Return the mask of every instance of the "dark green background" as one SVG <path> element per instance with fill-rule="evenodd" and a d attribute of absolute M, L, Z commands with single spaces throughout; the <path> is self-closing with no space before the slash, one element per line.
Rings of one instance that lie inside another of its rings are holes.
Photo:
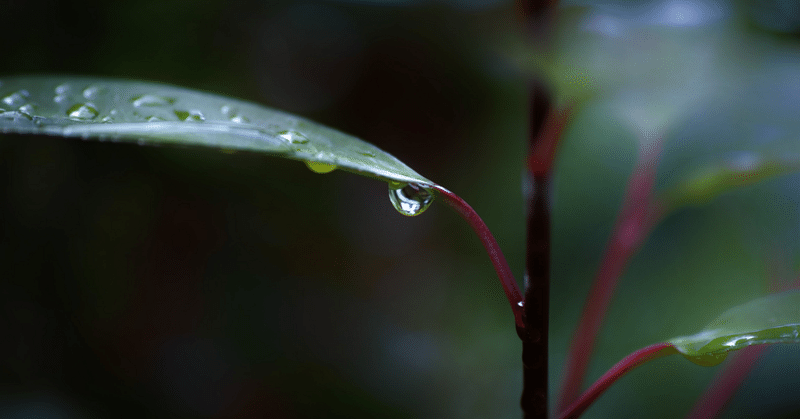
<path fill-rule="evenodd" d="M 404 218 L 391 207 L 384 183 L 343 173 L 316 175 L 297 162 L 242 153 L 226 154 L 214 150 L 153 148 L 43 137 L 4 135 L 0 141 L 0 303 L 0 417 L 379 417 L 519 417 L 520 352 L 509 308 L 481 245 L 455 213 L 437 203 L 419 218 Z M 526 77 L 507 52 L 520 44 L 518 16 L 511 1 L 465 6 L 463 2 L 231 2 L 214 1 L 26 2 L 5 1 L 0 22 L 7 36 L 0 59 L 0 74 L 61 73 L 155 80 L 247 99 L 303 115 L 372 142 L 468 200 L 494 232 L 516 274 L 521 276 L 524 257 L 524 209 L 520 182 L 526 132 Z M 793 175 L 728 194 L 707 206 L 676 212 L 655 231 L 623 278 L 591 365 L 590 381 L 635 348 L 696 331 L 723 310 L 764 293 L 770 278 L 789 281 L 798 269 L 798 177 Z M 551 383 L 557 389 L 564 352 L 615 216 L 636 152 L 634 135 L 609 103 L 598 100 L 581 108 L 565 138 L 554 183 Z M 688 169 L 759 148 L 767 139 L 746 129 L 763 120 L 784 130 L 791 145 L 796 90 L 772 89 L 767 77 L 726 90 L 667 129 L 658 188 L 673 186 Z M 652 362 L 621 381 L 587 413 L 587 417 L 681 417 L 716 372 L 675 357 Z M 727 417 L 787 417 L 798 410 L 798 348 L 786 345 L 769 353 L 732 405 Z M 768 11 L 769 7 L 733 6 L 735 20 L 750 32 L 775 38 L 787 51 L 797 49 L 791 14 Z"/>

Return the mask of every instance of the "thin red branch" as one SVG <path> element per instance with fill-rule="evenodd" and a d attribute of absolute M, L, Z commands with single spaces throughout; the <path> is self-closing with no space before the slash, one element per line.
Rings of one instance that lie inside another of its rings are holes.
<path fill-rule="evenodd" d="M 640 147 L 639 159 L 629 180 L 624 201 L 617 221 L 605 250 L 601 263 L 571 342 L 566 361 L 564 381 L 558 404 L 559 411 L 564 409 L 579 395 L 596 339 L 618 283 L 630 259 L 661 216 L 662 211 L 652 198 L 657 163 L 660 151 L 660 140 L 650 147 Z"/>
<path fill-rule="evenodd" d="M 523 314 L 523 299 L 511 270 L 497 242 L 489 229 L 472 207 L 461 198 L 452 192 L 439 185 L 434 184 L 433 187 L 441 194 L 441 198 L 461 215 L 473 229 L 484 246 L 496 271 L 512 309 L 515 318 L 515 322 L 518 329 L 524 329 Z"/>
<path fill-rule="evenodd" d="M 573 403 L 559 413 L 559 419 L 572 419 L 577 418 L 601 395 L 616 381 L 631 370 L 648 361 L 665 356 L 679 353 L 671 343 L 659 343 L 638 350 L 627 356 L 615 365 L 603 375 Z"/>

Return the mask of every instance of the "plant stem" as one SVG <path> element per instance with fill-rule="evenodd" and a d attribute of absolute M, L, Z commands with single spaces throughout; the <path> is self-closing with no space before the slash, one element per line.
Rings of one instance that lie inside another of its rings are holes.
<path fill-rule="evenodd" d="M 627 185 L 626 196 L 620 211 L 619 216 L 605 250 L 600 267 L 596 276 L 571 342 L 566 361 L 564 382 L 559 400 L 558 410 L 563 411 L 579 395 L 596 339 L 618 283 L 630 259 L 663 214 L 660 205 L 655 203 L 652 194 L 658 156 L 660 151 L 659 143 L 654 147 L 640 147 L 639 159 Z"/>
<path fill-rule="evenodd" d="M 631 370 L 648 361 L 665 356 L 678 353 L 677 349 L 670 343 L 658 343 L 638 350 L 627 356 L 615 365 L 595 382 L 592 386 L 579 396 L 576 401 L 559 413 L 558 419 L 572 419 L 577 418 L 606 390 L 616 381 Z"/>
<path fill-rule="evenodd" d="M 524 329 L 523 314 L 523 299 L 509 266 L 497 242 L 489 229 L 472 207 L 461 198 L 452 192 L 439 185 L 435 184 L 431 186 L 440 193 L 443 200 L 454 209 L 465 219 L 475 232 L 485 248 L 496 271 L 513 312 L 517 329 Z"/>

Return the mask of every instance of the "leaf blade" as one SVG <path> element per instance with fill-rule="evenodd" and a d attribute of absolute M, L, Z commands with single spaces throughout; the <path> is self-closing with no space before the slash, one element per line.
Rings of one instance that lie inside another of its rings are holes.
<path fill-rule="evenodd" d="M 762 297 L 732 308 L 707 325 L 703 330 L 694 335 L 677 337 L 669 341 L 688 359 L 701 365 L 715 365 L 722 361 L 729 352 L 753 345 L 776 343 L 800 343 L 800 290 L 793 290 Z"/>
<path fill-rule="evenodd" d="M 49 76 L 17 76 L 0 78 L 0 133 L 39 134 L 99 140 L 134 142 L 144 145 L 169 145 L 202 146 L 231 150 L 240 150 L 268 154 L 313 163 L 332 165 L 350 172 L 387 181 L 432 186 L 433 182 L 425 178 L 383 150 L 357 138 L 303 118 L 246 101 L 160 83 L 84 77 Z"/>

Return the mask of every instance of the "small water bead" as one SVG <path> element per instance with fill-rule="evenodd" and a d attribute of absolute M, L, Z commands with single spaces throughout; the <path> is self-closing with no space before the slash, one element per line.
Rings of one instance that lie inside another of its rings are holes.
<path fill-rule="evenodd" d="M 166 106 L 171 105 L 177 100 L 169 97 L 145 94 L 147 95 L 143 95 L 137 96 L 131 99 L 131 103 L 132 103 L 134 107 L 151 107 Z"/>
<path fill-rule="evenodd" d="M 231 117 L 230 120 L 235 123 L 249 123 L 250 121 L 249 119 L 243 116 L 237 114 Z"/>
<path fill-rule="evenodd" d="M 420 214 L 426 210 L 433 201 L 434 196 L 430 191 L 416 184 L 399 184 L 396 182 L 389 182 L 389 194 L 390 200 L 397 211 L 406 216 L 415 216 Z"/>
<path fill-rule="evenodd" d="M 312 161 L 306 161 L 305 163 L 307 167 L 311 170 L 316 173 L 322 174 L 329 173 L 335 170 L 338 167 L 334 164 L 325 163 Z"/>
<path fill-rule="evenodd" d="M 94 118 L 98 116 L 99 112 L 92 104 L 88 103 L 79 103 L 70 107 L 66 112 L 69 117 L 74 119 L 81 120 L 89 120 Z"/>
<path fill-rule="evenodd" d="M 181 110 L 175 110 L 174 113 L 178 118 L 178 119 L 182 121 L 195 122 L 201 122 L 205 121 L 205 116 L 200 111 L 196 110 L 191 110 L 187 111 Z"/>
<path fill-rule="evenodd" d="M 53 100 L 55 103 L 62 104 L 68 100 L 68 97 L 65 95 L 56 95 Z"/>
<path fill-rule="evenodd" d="M 277 134 L 282 138 L 293 144 L 305 144 L 309 142 L 309 139 L 302 134 L 296 131 L 281 131 Z"/>

